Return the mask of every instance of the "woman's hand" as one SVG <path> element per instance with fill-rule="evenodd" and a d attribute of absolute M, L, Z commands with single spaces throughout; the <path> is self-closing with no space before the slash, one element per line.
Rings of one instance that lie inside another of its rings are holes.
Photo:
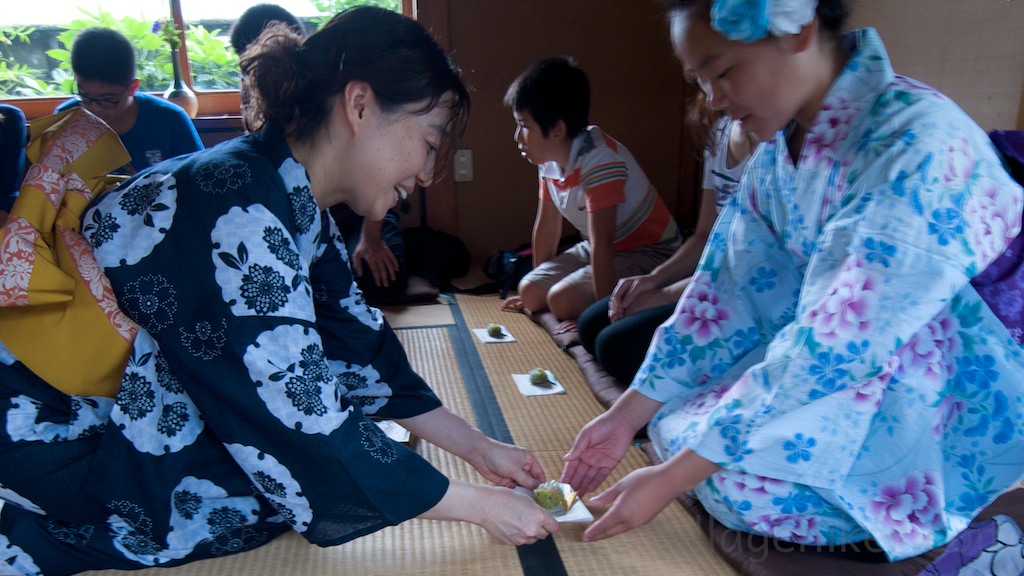
<path fill-rule="evenodd" d="M 579 432 L 569 452 L 563 459 L 565 463 L 561 481 L 572 486 L 581 496 L 593 490 L 602 483 L 621 460 L 632 441 L 636 431 L 612 416 L 610 412 L 605 412 L 590 422 Z"/>
<path fill-rule="evenodd" d="M 514 545 L 532 544 L 558 531 L 560 525 L 549 513 L 538 505 L 530 495 L 500 487 L 489 487 L 489 494 L 481 497 L 483 520 L 477 524 L 482 526 L 496 539 L 503 543 Z"/>
<path fill-rule="evenodd" d="M 448 491 L 437 505 L 420 516 L 424 519 L 468 521 L 481 526 L 498 541 L 510 545 L 522 545 L 535 543 L 558 531 L 558 522 L 546 511 L 534 502 L 531 496 L 507 488 L 486 486 L 451 480 Z"/>
<path fill-rule="evenodd" d="M 431 411 L 411 418 L 396 421 L 416 435 L 461 458 L 470 464 L 489 481 L 508 487 L 521 485 L 532 489 L 545 479 L 545 474 L 536 458 L 528 450 L 490 438 L 442 406 Z"/>
<path fill-rule="evenodd" d="M 529 451 L 520 447 L 495 440 L 485 436 L 484 444 L 467 460 L 485 479 L 497 485 L 511 488 L 517 486 L 523 486 L 530 489 L 534 488 L 546 479 L 545 473 L 535 456 Z"/>

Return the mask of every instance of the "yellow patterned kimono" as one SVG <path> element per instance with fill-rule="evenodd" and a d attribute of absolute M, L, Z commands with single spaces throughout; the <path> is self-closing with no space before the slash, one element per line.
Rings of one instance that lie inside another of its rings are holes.
<path fill-rule="evenodd" d="M 115 133 L 99 118 L 80 108 L 32 121 L 33 136 L 26 154 L 31 163 L 18 198 L 0 231 L 0 340 L 26 366 L 51 385 L 68 394 L 112 397 L 117 393 L 137 326 L 120 312 L 109 284 L 96 262 L 91 248 L 80 234 L 80 217 L 91 200 L 116 184 L 107 174 L 131 160 Z"/>

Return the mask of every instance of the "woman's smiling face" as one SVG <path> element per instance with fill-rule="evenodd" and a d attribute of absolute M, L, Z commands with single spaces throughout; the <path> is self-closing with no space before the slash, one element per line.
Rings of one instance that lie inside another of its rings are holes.
<path fill-rule="evenodd" d="M 363 115 L 373 115 L 354 142 L 357 146 L 350 162 L 339 163 L 339 168 L 353 173 L 338 175 L 348 183 L 344 201 L 357 213 L 373 220 L 381 220 L 387 211 L 420 187 L 427 187 L 433 181 L 439 149 L 448 136 L 447 129 L 451 119 L 451 96 L 446 96 L 427 113 L 417 113 L 424 108 L 422 104 L 407 106 L 388 114 L 373 106 L 368 106 Z"/>

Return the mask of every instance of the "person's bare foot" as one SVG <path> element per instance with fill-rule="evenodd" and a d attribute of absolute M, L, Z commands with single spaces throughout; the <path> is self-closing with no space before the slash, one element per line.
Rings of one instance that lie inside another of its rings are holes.
<path fill-rule="evenodd" d="M 562 321 L 557 324 L 553 331 L 553 335 L 558 335 L 577 331 L 577 325 L 576 321 L 566 320 L 567 321 Z"/>
<path fill-rule="evenodd" d="M 505 300 L 502 304 L 500 309 L 503 311 L 514 312 L 523 312 L 525 308 L 522 299 L 518 296 L 512 296 Z"/>

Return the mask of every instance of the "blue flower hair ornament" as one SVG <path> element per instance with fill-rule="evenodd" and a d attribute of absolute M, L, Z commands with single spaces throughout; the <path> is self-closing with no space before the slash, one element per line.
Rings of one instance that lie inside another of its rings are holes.
<path fill-rule="evenodd" d="M 782 36 L 797 33 L 814 18 L 818 0 L 713 0 L 711 10 L 711 27 L 730 40 L 748 43 L 770 36 Z"/>

